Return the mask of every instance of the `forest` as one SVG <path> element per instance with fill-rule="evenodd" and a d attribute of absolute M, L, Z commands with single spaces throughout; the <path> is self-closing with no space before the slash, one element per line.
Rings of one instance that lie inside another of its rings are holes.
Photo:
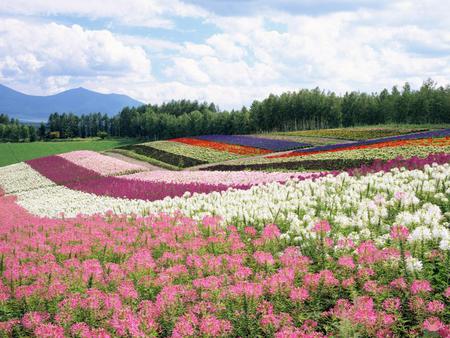
<path fill-rule="evenodd" d="M 249 108 L 243 106 L 241 110 L 222 111 L 213 103 L 184 100 L 172 101 L 159 105 L 149 104 L 134 108 L 126 107 L 114 117 L 99 113 L 79 116 L 72 113 L 54 113 L 50 115 L 47 124 L 43 124 L 33 132 L 31 127 L 24 128 L 16 121 L 7 123 L 0 121 L 0 140 L 33 140 L 47 138 L 65 138 L 103 136 L 131 137 L 154 140 L 205 134 L 240 134 L 275 131 L 284 131 L 397 123 L 450 123 L 450 86 L 442 87 L 429 79 L 417 90 L 412 90 L 407 82 L 400 90 L 395 86 L 391 90 L 385 89 L 378 93 L 348 92 L 342 95 L 316 88 L 311 90 L 305 89 L 294 92 L 286 92 L 280 95 L 271 94 L 262 101 L 255 100 Z"/>

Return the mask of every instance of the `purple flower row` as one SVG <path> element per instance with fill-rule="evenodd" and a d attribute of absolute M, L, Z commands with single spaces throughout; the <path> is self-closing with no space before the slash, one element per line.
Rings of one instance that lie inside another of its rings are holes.
<path fill-rule="evenodd" d="M 285 140 L 272 139 L 255 137 L 244 135 L 205 135 L 193 137 L 198 139 L 229 144 L 245 146 L 264 149 L 274 151 L 282 151 L 295 149 L 299 148 L 310 147 L 311 144 L 297 142 Z"/>
<path fill-rule="evenodd" d="M 401 156 L 387 161 L 378 159 L 373 162 L 369 165 L 364 165 L 358 168 L 346 170 L 351 176 L 358 175 L 364 175 L 368 174 L 382 171 L 387 172 L 394 168 L 399 168 L 403 167 L 409 170 L 419 169 L 419 170 L 423 169 L 426 165 L 430 165 L 434 163 L 441 164 L 450 163 L 450 154 L 444 153 L 434 153 L 436 154 L 431 154 L 424 158 L 421 158 L 416 156 L 406 159 Z M 340 173 L 338 170 L 332 173 L 336 175 Z"/>
<path fill-rule="evenodd" d="M 166 197 L 171 197 L 182 196 L 185 192 L 196 193 L 208 193 L 216 191 L 224 191 L 230 188 L 243 189 L 248 189 L 252 186 L 249 184 L 225 185 L 227 184 L 208 184 L 195 182 L 187 183 L 159 182 L 148 182 L 111 176 L 103 176 L 91 170 L 84 168 L 58 156 L 43 157 L 45 158 L 34 159 L 26 162 L 35 170 L 57 184 L 76 190 L 103 196 L 122 198 L 149 200 L 149 201 L 160 200 Z"/>
<path fill-rule="evenodd" d="M 305 153 L 321 151 L 325 151 L 344 148 L 358 146 L 370 145 L 375 144 L 393 141 L 433 138 L 450 137 L 450 129 L 442 129 L 440 130 L 429 131 L 395 136 L 375 139 L 365 140 L 349 143 L 343 143 L 327 145 L 319 146 L 306 149 L 302 149 L 296 150 L 292 153 Z"/>

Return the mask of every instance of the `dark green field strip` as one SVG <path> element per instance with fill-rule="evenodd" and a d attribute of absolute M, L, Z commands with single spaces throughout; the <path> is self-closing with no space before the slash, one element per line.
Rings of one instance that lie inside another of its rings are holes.
<path fill-rule="evenodd" d="M 119 149 L 123 149 L 135 152 L 137 154 L 152 158 L 162 162 L 167 163 L 180 168 L 185 168 L 198 165 L 207 164 L 208 162 L 184 156 L 171 153 L 154 148 L 148 145 L 130 145 L 118 148 Z"/>
<path fill-rule="evenodd" d="M 369 165 L 373 163 L 374 159 L 330 159 L 328 160 L 306 160 L 294 162 L 282 162 L 258 164 L 238 165 L 215 165 L 200 169 L 200 170 L 217 171 L 232 171 L 255 170 L 274 170 L 278 169 L 283 170 L 310 171 L 308 170 L 342 170 L 357 167 L 364 165 Z"/>

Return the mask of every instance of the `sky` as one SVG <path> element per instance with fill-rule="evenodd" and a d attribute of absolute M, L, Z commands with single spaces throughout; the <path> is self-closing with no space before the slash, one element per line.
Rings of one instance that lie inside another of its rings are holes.
<path fill-rule="evenodd" d="M 355 90 L 372 92 L 409 82 L 413 88 L 418 88 L 426 78 L 431 78 L 441 85 L 450 84 L 450 9 L 443 0 L 340 0 L 228 0 L 0 0 L 0 83 L 29 94 L 48 95 L 79 86 L 105 93 L 122 93 L 147 103 L 159 103 L 173 99 L 195 99 L 201 101 L 215 102 L 222 109 L 240 108 L 256 99 L 262 99 L 273 93 L 318 87 L 339 93 Z"/>

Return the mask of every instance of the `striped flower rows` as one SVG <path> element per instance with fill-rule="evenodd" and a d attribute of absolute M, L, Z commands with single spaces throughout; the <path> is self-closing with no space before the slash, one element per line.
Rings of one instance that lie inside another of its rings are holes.
<path fill-rule="evenodd" d="M 176 138 L 169 141 L 182 143 L 195 146 L 209 148 L 230 153 L 242 155 L 259 155 L 271 153 L 271 151 L 252 147 L 239 145 L 229 144 L 211 141 L 198 139 L 194 138 Z"/>
<path fill-rule="evenodd" d="M 231 188 L 238 189 L 248 189 L 254 185 L 273 182 L 284 182 L 290 179 L 304 179 L 312 177 L 319 177 L 325 174 L 317 173 L 313 174 L 265 173 L 256 174 L 251 173 L 203 172 L 181 172 L 159 171 L 145 172 L 117 177 L 101 175 L 98 171 L 90 170 L 83 166 L 76 164 L 79 160 L 78 153 L 74 156 L 69 154 L 64 158 L 60 156 L 52 156 L 31 160 L 26 162 L 29 166 L 55 184 L 64 186 L 71 189 L 101 196 L 146 200 L 150 201 L 161 200 L 168 197 L 182 196 L 186 193 L 207 193 L 223 191 Z M 114 161 L 118 163 L 123 162 L 103 155 L 89 154 L 84 152 L 82 164 L 86 164 L 84 160 L 90 156 L 101 161 L 96 164 L 102 166 L 101 158 L 105 156 L 109 168 L 119 166 L 110 166 Z M 110 170 L 106 170 L 109 175 Z"/>
<path fill-rule="evenodd" d="M 312 154 L 324 152 L 358 149 L 376 148 L 380 148 L 394 146 L 400 146 L 416 140 L 428 140 L 439 138 L 444 138 L 444 142 L 448 142 L 450 135 L 450 129 L 445 129 L 441 130 L 431 131 L 396 136 L 362 141 L 350 143 L 326 145 L 305 149 L 298 150 L 285 154 L 268 156 L 268 158 L 277 158 L 290 157 L 303 156 L 307 154 Z M 417 144 L 426 144 L 427 141 L 419 142 Z"/>
<path fill-rule="evenodd" d="M 331 175 L 314 180 L 290 180 L 285 184 L 273 183 L 255 186 L 248 190 L 236 190 L 149 202 L 142 202 L 94 196 L 53 184 L 45 188 L 18 192 L 16 196 L 0 196 L 0 301 L 1 307 L 0 334 L 4 336 L 27 337 L 276 337 L 420 337 L 425 336 L 448 337 L 450 330 L 448 322 L 450 259 L 449 203 L 450 193 L 450 165 L 426 165 L 423 170 L 395 170 L 361 176 Z M 0 185 L 6 193 L 49 181 L 24 163 L 0 169 Z M 54 212 L 70 206 L 74 210 L 103 212 L 115 199 L 130 216 L 106 215 L 67 217 L 56 220 L 45 217 L 45 207 Z M 41 213 L 43 217 L 34 216 L 25 209 Z"/>
<path fill-rule="evenodd" d="M 256 137 L 244 135 L 205 135 L 203 136 L 197 136 L 194 138 L 203 140 L 223 143 L 228 144 L 232 144 L 251 147 L 269 150 L 273 152 L 279 151 L 283 151 L 300 148 L 310 147 L 312 144 L 296 142 L 286 140 L 274 139 L 260 137 Z"/>

